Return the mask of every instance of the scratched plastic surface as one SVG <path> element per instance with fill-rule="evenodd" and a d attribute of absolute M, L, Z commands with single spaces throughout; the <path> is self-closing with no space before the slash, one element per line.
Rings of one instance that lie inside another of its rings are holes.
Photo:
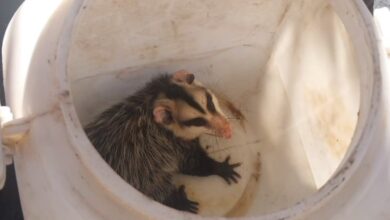
<path fill-rule="evenodd" d="M 247 119 L 244 130 L 234 118 L 234 136 L 232 140 L 204 139 L 205 145 L 214 157 L 221 160 L 230 154 L 235 162 L 244 162 L 239 171 L 243 177 L 238 184 L 229 186 L 216 177 L 200 178 L 179 176 L 176 181 L 185 183 L 190 197 L 200 202 L 201 215 L 210 216 L 233 216 L 263 214 L 285 208 L 312 194 L 326 182 L 340 163 L 347 150 L 357 122 L 359 101 L 359 71 L 355 64 L 354 48 L 343 25 L 331 7 L 323 1 L 248 0 L 244 1 L 225 0 L 222 5 L 214 1 L 159 1 L 95 0 L 86 2 L 82 8 L 72 34 L 72 42 L 68 66 L 73 97 L 80 120 L 84 124 L 106 107 L 137 90 L 155 74 L 185 69 L 195 73 L 197 78 L 214 91 L 225 96 L 243 112 Z"/>

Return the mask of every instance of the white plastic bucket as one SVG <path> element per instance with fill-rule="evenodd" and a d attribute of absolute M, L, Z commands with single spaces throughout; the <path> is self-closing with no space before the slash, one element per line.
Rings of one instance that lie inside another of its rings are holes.
<path fill-rule="evenodd" d="M 229 98 L 246 115 L 245 131 L 233 120 L 235 135 L 231 142 L 207 140 L 216 147 L 210 154 L 218 159 L 231 153 L 233 159 L 244 164 L 238 169 L 242 177 L 238 185 L 228 186 L 216 177 L 194 178 L 181 176 L 176 180 L 186 183 L 191 193 L 200 203 L 200 215 L 205 216 L 223 216 L 247 219 L 386 219 L 389 215 L 390 192 L 385 188 L 390 181 L 389 174 L 388 97 L 385 92 L 389 82 L 383 68 L 384 60 L 369 14 L 360 1 L 281 0 L 215 1 L 128 1 L 124 0 L 60 1 L 43 2 L 30 0 L 25 2 L 14 18 L 7 32 L 3 50 L 4 56 L 6 100 L 15 118 L 3 126 L 3 142 L 12 147 L 22 205 L 25 218 L 40 219 L 194 219 L 202 217 L 169 209 L 145 197 L 120 178 L 100 157 L 83 132 L 82 125 L 107 106 L 129 95 L 155 74 L 185 69 L 196 73 L 196 77 L 209 87 Z"/>

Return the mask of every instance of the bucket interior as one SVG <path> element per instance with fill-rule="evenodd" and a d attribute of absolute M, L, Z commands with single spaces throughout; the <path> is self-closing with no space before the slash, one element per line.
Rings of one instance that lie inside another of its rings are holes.
<path fill-rule="evenodd" d="M 68 70 L 74 102 L 81 123 L 86 124 L 106 108 L 137 91 L 154 76 L 161 73 L 172 73 L 181 69 L 189 70 L 207 87 L 229 99 L 245 116 L 244 126 L 231 115 L 234 133 L 233 138 L 228 140 L 206 137 L 202 140 L 211 156 L 221 161 L 229 154 L 234 162 L 241 162 L 242 166 L 238 168 L 241 178 L 238 184 L 228 185 L 217 176 L 203 177 L 176 176 L 175 180 L 178 184 L 185 183 L 189 197 L 200 203 L 200 214 L 206 216 L 251 216 L 269 213 L 286 208 L 315 192 L 326 183 L 344 159 L 357 123 L 359 108 L 359 76 L 361 71 L 356 64 L 355 51 L 342 22 L 327 1 L 307 0 L 245 0 L 241 1 L 183 0 L 179 1 L 163 0 L 94 0 L 85 2 L 80 11 L 73 30 L 68 63 Z"/>

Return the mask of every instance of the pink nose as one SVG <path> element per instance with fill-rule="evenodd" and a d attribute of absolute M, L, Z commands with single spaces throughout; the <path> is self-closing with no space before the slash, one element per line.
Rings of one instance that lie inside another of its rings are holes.
<path fill-rule="evenodd" d="M 211 121 L 211 125 L 217 134 L 217 135 L 227 139 L 230 139 L 232 136 L 232 130 L 230 124 L 224 117 L 220 116 L 215 116 Z"/>
<path fill-rule="evenodd" d="M 230 139 L 232 136 L 232 130 L 229 124 L 228 124 L 226 128 L 221 131 L 223 132 L 221 132 L 223 137 L 226 139 Z"/>

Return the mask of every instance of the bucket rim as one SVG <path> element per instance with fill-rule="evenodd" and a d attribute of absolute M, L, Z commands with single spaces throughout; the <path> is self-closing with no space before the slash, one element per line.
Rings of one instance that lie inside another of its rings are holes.
<path fill-rule="evenodd" d="M 204 217 L 177 211 L 152 200 L 148 199 L 129 184 L 119 177 L 100 156 L 91 143 L 83 130 L 74 105 L 73 103 L 67 71 L 67 63 L 72 36 L 73 25 L 77 20 L 77 16 L 79 12 L 88 1 L 74 1 L 73 5 L 68 14 L 59 43 L 57 54 L 59 66 L 58 75 L 61 87 L 65 90 L 70 91 L 70 97 L 71 101 L 60 101 L 61 110 L 65 120 L 66 129 L 73 146 L 83 163 L 94 176 L 97 181 L 107 189 L 112 196 L 112 200 L 124 206 L 130 212 L 136 212 L 146 217 L 157 219 L 226 219 L 223 217 Z M 376 29 L 369 12 L 361 0 L 353 0 L 348 4 L 353 4 L 360 16 L 359 18 L 364 24 L 362 31 L 369 39 L 369 47 L 372 51 L 371 57 L 373 61 L 373 69 L 372 76 L 367 76 L 371 79 L 371 84 L 367 86 L 365 92 L 369 91 L 370 95 L 367 99 L 361 100 L 359 109 L 365 109 L 368 111 L 362 111 L 358 118 L 358 123 L 350 145 L 348 153 L 336 172 L 320 189 L 293 205 L 284 209 L 262 215 L 230 218 L 239 220 L 250 219 L 265 220 L 288 219 L 293 219 L 301 217 L 313 212 L 341 190 L 353 175 L 367 152 L 369 140 L 373 134 L 373 128 L 378 119 L 377 114 L 379 110 L 382 92 L 382 79 L 381 75 L 383 72 L 380 62 L 379 44 L 377 40 Z M 331 0 L 330 4 L 334 5 L 341 4 L 347 4 L 347 0 L 343 1 Z M 348 28 L 344 19 L 338 14 L 344 25 Z M 362 85 L 359 91 L 364 91 Z"/>

